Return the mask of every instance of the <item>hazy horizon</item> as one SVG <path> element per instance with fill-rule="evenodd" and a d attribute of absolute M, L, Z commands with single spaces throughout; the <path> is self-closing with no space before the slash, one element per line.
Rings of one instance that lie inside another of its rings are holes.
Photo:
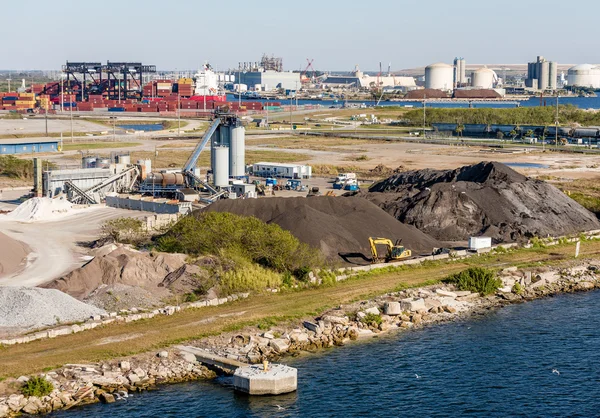
<path fill-rule="evenodd" d="M 26 10 L 15 2 L 4 5 L 4 33 L 9 34 L 0 45 L 0 67 L 9 70 L 58 70 L 67 61 L 139 61 L 169 70 L 189 70 L 199 68 L 206 60 L 219 69 L 237 68 L 239 61 L 259 61 L 263 53 L 283 57 L 284 70 L 304 69 L 308 58 L 313 59 L 315 69 L 350 71 L 357 63 L 364 71 L 376 71 L 381 61 L 385 71 L 391 62 L 392 71 L 425 66 L 435 62 L 451 63 L 455 56 L 464 57 L 468 63 L 501 63 L 526 64 L 541 55 L 554 62 L 578 64 L 597 61 L 594 25 L 581 24 L 581 18 L 570 18 L 564 3 L 556 0 L 505 1 L 496 5 L 474 0 L 420 2 L 416 0 L 381 0 L 377 3 L 357 5 L 339 0 L 324 1 L 315 6 L 289 5 L 271 0 L 255 3 L 232 0 L 223 5 L 214 3 L 203 4 L 190 0 L 175 0 L 167 3 L 156 0 L 104 0 L 101 4 L 71 0 L 30 0 Z M 576 3 L 577 9 L 591 16 L 600 11 L 600 3 L 584 0 Z M 571 21 L 578 31 L 566 36 L 565 31 Z"/>

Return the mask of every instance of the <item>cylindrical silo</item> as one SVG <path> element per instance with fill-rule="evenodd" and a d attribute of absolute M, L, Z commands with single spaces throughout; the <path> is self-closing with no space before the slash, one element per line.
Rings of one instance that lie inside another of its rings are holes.
<path fill-rule="evenodd" d="M 229 186 L 229 147 L 219 146 L 214 148 L 215 163 L 213 169 L 214 185 L 218 187 L 225 187 Z"/>
<path fill-rule="evenodd" d="M 548 61 L 544 61 L 539 63 L 540 73 L 539 71 L 538 80 L 538 89 L 540 90 L 544 90 L 548 88 L 549 86 L 550 72 L 549 63 Z"/>
<path fill-rule="evenodd" d="M 496 73 L 492 70 L 487 68 L 479 68 L 472 73 L 471 83 L 474 88 L 488 89 L 492 89 L 497 79 Z"/>
<path fill-rule="evenodd" d="M 230 164 L 229 169 L 231 177 L 241 177 L 245 175 L 245 128 L 242 126 L 230 126 Z"/>
<path fill-rule="evenodd" d="M 549 83 L 548 87 L 552 90 L 556 90 L 557 88 L 557 78 L 558 80 L 557 63 L 555 62 L 550 62 L 549 65 Z"/>
<path fill-rule="evenodd" d="M 131 164 L 130 154 L 123 154 L 121 155 L 116 155 L 115 158 L 115 162 L 121 164 L 127 164 L 127 165 Z"/>
<path fill-rule="evenodd" d="M 454 78 L 454 70 L 452 66 L 444 63 L 438 63 L 429 65 L 425 69 L 425 86 L 426 88 L 442 90 L 452 90 Z"/>

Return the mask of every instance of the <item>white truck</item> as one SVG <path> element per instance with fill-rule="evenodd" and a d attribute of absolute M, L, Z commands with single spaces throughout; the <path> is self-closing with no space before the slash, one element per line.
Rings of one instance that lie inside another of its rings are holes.
<path fill-rule="evenodd" d="M 346 182 L 346 180 L 351 180 L 349 179 L 356 180 L 356 178 L 357 178 L 355 173 L 339 173 L 337 177 L 336 178 L 336 182 L 341 183 Z"/>

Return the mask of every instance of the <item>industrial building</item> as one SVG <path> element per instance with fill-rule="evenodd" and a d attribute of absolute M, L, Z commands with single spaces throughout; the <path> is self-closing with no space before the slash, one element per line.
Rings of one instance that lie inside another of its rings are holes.
<path fill-rule="evenodd" d="M 471 87 L 478 89 L 493 89 L 496 85 L 498 81 L 498 77 L 496 73 L 492 70 L 488 68 L 480 68 L 472 72 L 471 79 Z"/>
<path fill-rule="evenodd" d="M 21 140 L 15 139 L 8 142 L 0 142 L 0 155 L 11 154 L 22 154 L 46 152 L 55 152 L 59 150 L 59 144 L 58 140 L 35 140 L 27 139 Z"/>
<path fill-rule="evenodd" d="M 307 179 L 311 177 L 312 173 L 312 166 L 307 165 L 276 163 L 264 162 L 261 162 L 253 164 L 253 175 L 261 177 L 290 178 L 297 179 Z"/>
<path fill-rule="evenodd" d="M 538 56 L 536 62 L 528 63 L 527 78 L 524 85 L 528 88 L 541 91 L 550 90 L 555 91 L 557 87 L 558 72 L 557 71 L 557 63 L 548 61 L 542 56 Z"/>
<path fill-rule="evenodd" d="M 568 69 L 567 76 L 567 84 L 570 86 L 594 88 L 600 88 L 600 67 L 589 64 L 581 64 L 575 66 Z"/>
<path fill-rule="evenodd" d="M 239 81 L 241 85 L 246 85 L 248 89 L 262 91 L 270 91 L 278 89 L 291 90 L 298 90 L 301 86 L 300 73 L 290 72 L 281 72 L 270 70 L 266 70 L 262 71 L 255 71 L 241 72 L 239 75 Z"/>
<path fill-rule="evenodd" d="M 374 87 L 389 88 L 405 92 L 416 89 L 417 87 L 414 77 L 400 76 L 394 76 L 390 74 L 386 75 L 372 76 L 365 74 L 356 66 L 354 71 L 348 76 L 340 76 L 330 75 L 322 83 L 325 88 L 346 88 L 369 89 Z"/>
<path fill-rule="evenodd" d="M 454 87 L 460 87 L 465 86 L 467 82 L 466 75 L 466 61 L 463 57 L 458 58 L 458 57 L 454 59 Z"/>
<path fill-rule="evenodd" d="M 425 69 L 425 88 L 430 89 L 445 90 L 449 91 L 453 89 L 454 81 L 454 67 L 448 64 L 442 63 L 436 63 L 427 66 Z"/>

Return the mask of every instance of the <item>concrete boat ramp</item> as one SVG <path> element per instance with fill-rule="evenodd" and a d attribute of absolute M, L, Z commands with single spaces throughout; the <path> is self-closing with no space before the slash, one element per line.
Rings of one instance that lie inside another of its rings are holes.
<path fill-rule="evenodd" d="M 219 368 L 234 376 L 234 380 L 233 385 L 236 390 L 252 395 L 274 395 L 292 392 L 297 390 L 297 369 L 285 365 L 264 363 L 261 365 L 252 365 L 235 360 L 219 356 L 199 348 L 187 346 L 177 346 L 176 348 L 186 353 L 193 354 L 199 362 Z"/>

